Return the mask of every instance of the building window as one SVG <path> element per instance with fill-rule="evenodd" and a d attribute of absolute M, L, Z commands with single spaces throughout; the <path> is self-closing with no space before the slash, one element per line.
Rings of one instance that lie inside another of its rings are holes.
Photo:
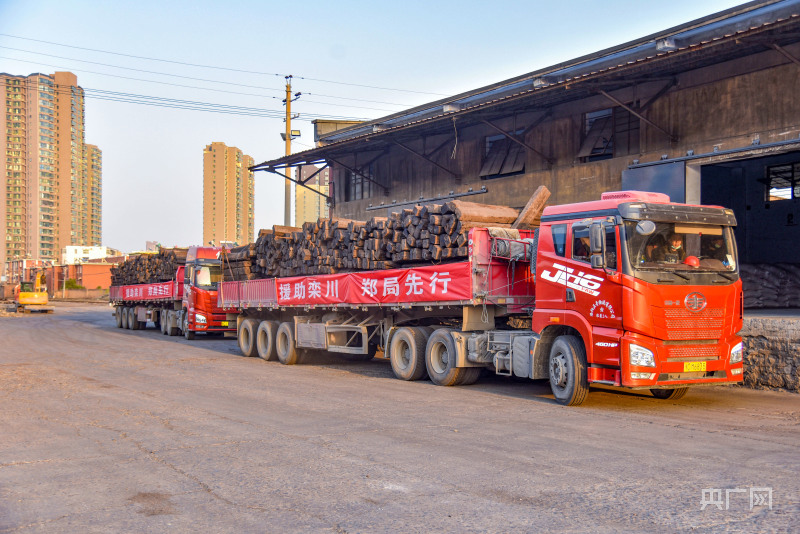
<path fill-rule="evenodd" d="M 766 201 L 776 201 L 796 199 L 800 198 L 800 163 L 791 163 L 787 164 L 775 165 L 766 168 L 766 176 L 764 180 L 760 180 L 766 184 Z"/>
<path fill-rule="evenodd" d="M 485 137 L 485 155 L 479 175 L 481 179 L 492 179 L 520 174 L 524 172 L 526 157 L 526 152 L 523 146 L 511 140 L 503 134 Z M 525 130 L 519 129 L 510 134 L 516 136 L 521 136 Z"/>
<path fill-rule="evenodd" d="M 640 127 L 638 118 L 622 107 L 614 107 L 583 114 L 582 143 L 577 157 L 583 162 L 597 161 L 639 152 L 639 141 Z"/>
<path fill-rule="evenodd" d="M 355 173 L 346 169 L 344 172 L 344 202 L 367 199 L 372 197 L 375 184 L 364 176 Z M 368 169 L 361 171 L 371 178 L 373 176 L 371 164 Z"/>

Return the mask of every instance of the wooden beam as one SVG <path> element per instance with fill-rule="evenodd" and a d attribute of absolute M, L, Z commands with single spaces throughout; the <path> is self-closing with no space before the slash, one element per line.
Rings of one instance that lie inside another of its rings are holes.
<path fill-rule="evenodd" d="M 319 169 L 307 178 L 307 179 L 299 181 L 300 185 L 304 185 L 310 181 L 312 179 L 318 174 L 324 170 L 324 169 L 329 167 L 329 163 L 326 162 L 324 166 Z M 302 168 L 302 166 L 299 167 Z"/>
<path fill-rule="evenodd" d="M 638 109 L 639 112 L 643 112 L 651 105 L 657 100 L 663 96 L 673 87 L 677 85 L 677 78 L 673 78 L 644 104 L 639 106 Z"/>
<path fill-rule="evenodd" d="M 456 173 L 434 161 L 428 157 L 422 154 L 415 151 L 409 147 L 397 141 L 393 140 L 391 142 L 412 154 L 424 160 L 433 165 L 457 179 L 459 179 L 459 177 Z"/>
<path fill-rule="evenodd" d="M 799 59 L 793 55 L 776 43 L 772 43 L 771 45 L 773 49 L 774 49 L 783 55 L 791 61 L 800 66 L 800 59 Z"/>
<path fill-rule="evenodd" d="M 314 192 L 323 197 L 332 205 L 334 201 L 333 198 L 323 193 L 308 186 L 301 182 L 290 177 L 271 168 L 258 169 L 263 170 L 275 174 L 307 189 Z"/>
<path fill-rule="evenodd" d="M 541 185 L 536 190 L 529 200 L 525 207 L 511 226 L 514 229 L 529 229 L 535 227 L 540 219 L 546 203 L 551 194 L 547 186 Z"/>
<path fill-rule="evenodd" d="M 553 159 L 547 156 L 538 150 L 529 145 L 515 137 L 496 125 L 484 119 L 480 119 L 480 123 L 481 122 L 492 128 L 505 136 L 512 141 L 535 153 L 545 160 L 549 164 L 553 164 Z"/>
<path fill-rule="evenodd" d="M 648 119 L 638 112 L 629 106 L 612 96 L 608 93 L 600 89 L 598 92 L 613 102 L 622 107 L 637 117 L 644 122 L 649 125 L 668 136 L 671 141 L 675 141 L 678 139 L 669 132 Z"/>

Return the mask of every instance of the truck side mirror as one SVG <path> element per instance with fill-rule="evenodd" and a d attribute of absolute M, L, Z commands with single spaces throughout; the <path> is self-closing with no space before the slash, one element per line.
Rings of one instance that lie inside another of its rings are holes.
<path fill-rule="evenodd" d="M 590 227 L 590 250 L 592 254 L 603 254 L 605 247 L 605 234 L 604 229 L 601 223 L 597 222 L 592 224 Z"/>
<path fill-rule="evenodd" d="M 592 268 L 598 269 L 602 269 L 606 267 L 605 250 L 605 230 L 601 222 L 596 222 L 591 224 L 589 229 L 590 241 L 591 262 Z"/>

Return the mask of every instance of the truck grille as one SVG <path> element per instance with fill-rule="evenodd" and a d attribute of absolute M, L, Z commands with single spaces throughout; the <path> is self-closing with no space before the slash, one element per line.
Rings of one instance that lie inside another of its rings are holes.
<path fill-rule="evenodd" d="M 682 308 L 664 309 L 668 334 L 667 339 L 672 340 L 717 339 L 721 337 L 724 324 L 724 308 L 710 308 L 697 313 Z"/>

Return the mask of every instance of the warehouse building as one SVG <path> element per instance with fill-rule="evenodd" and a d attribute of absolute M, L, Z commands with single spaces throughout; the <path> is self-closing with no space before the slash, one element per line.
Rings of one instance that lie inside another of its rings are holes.
<path fill-rule="evenodd" d="M 612 48 L 375 120 L 316 134 L 318 147 L 256 165 L 253 169 L 281 173 L 290 166 L 313 165 L 331 169 L 330 200 L 335 216 L 362 220 L 423 202 L 455 198 L 521 208 L 539 184 L 552 191 L 551 204 L 593 200 L 606 190 L 634 189 L 665 192 L 675 201 L 722 205 L 734 209 L 738 223 L 736 235 L 742 263 L 800 262 L 800 247 L 786 245 L 800 242 L 800 104 L 795 93 L 800 84 L 800 0 L 752 2 Z"/>

